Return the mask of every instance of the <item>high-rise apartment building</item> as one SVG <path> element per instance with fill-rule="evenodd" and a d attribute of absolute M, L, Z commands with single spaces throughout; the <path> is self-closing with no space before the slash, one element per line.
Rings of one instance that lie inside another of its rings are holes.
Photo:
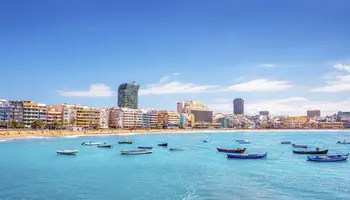
<path fill-rule="evenodd" d="M 240 114 L 244 114 L 244 100 L 241 98 L 237 98 L 233 100 L 233 109 L 234 107 L 233 113 L 237 115 Z"/>
<path fill-rule="evenodd" d="M 179 102 L 177 103 L 177 107 L 178 113 L 184 113 L 190 115 L 192 114 L 194 117 L 194 121 L 191 122 L 193 123 L 199 122 L 202 123 L 212 123 L 213 121 L 213 114 L 211 110 L 204 104 L 203 104 L 198 101 L 186 101 L 184 102 Z"/>
<path fill-rule="evenodd" d="M 36 103 L 32 101 L 26 101 L 28 100 L 24 101 L 23 102 L 23 106 L 24 110 L 23 117 L 23 122 L 25 126 L 26 127 L 30 127 L 33 122 L 38 119 L 39 119 L 39 108 L 38 103 Z"/>
<path fill-rule="evenodd" d="M 307 116 L 308 118 L 319 117 L 321 116 L 321 111 L 319 110 L 307 110 Z"/>
<path fill-rule="evenodd" d="M 130 83 L 124 83 L 119 86 L 118 91 L 118 105 L 120 108 L 124 108 L 137 109 L 138 107 L 138 91 L 140 86 L 134 82 Z"/>

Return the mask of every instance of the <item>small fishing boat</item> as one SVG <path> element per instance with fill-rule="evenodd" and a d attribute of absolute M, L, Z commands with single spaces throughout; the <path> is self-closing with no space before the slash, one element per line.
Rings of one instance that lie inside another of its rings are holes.
<path fill-rule="evenodd" d="M 130 141 L 118 141 L 118 144 L 132 144 L 132 142 Z"/>
<path fill-rule="evenodd" d="M 153 147 L 147 146 L 138 146 L 139 149 L 153 149 Z"/>
<path fill-rule="evenodd" d="M 205 143 L 210 141 L 208 139 L 204 139 L 203 142 Z"/>
<path fill-rule="evenodd" d="M 112 148 L 112 146 L 113 145 L 109 144 L 104 143 L 104 144 L 99 145 L 96 147 L 101 148 Z"/>
<path fill-rule="evenodd" d="M 304 144 L 293 144 L 291 145 L 295 148 L 308 148 L 308 145 Z"/>
<path fill-rule="evenodd" d="M 349 156 L 349 152 L 348 154 L 334 154 L 326 155 L 329 157 L 334 157 L 345 156 Z"/>
<path fill-rule="evenodd" d="M 170 151 L 184 151 L 186 149 L 182 148 L 169 148 Z"/>
<path fill-rule="evenodd" d="M 103 144 L 100 142 L 93 142 L 89 141 L 91 142 L 84 142 L 80 145 L 87 146 L 95 146 Z"/>
<path fill-rule="evenodd" d="M 216 147 L 218 151 L 218 152 L 233 153 L 244 153 L 246 149 L 247 148 L 241 149 L 242 148 L 232 149 L 225 149 L 217 147 Z"/>
<path fill-rule="evenodd" d="M 281 144 L 291 144 L 291 141 L 281 141 Z"/>
<path fill-rule="evenodd" d="M 307 156 L 307 160 L 309 161 L 318 162 L 337 162 L 346 161 L 348 158 L 348 156 L 340 155 L 336 155 L 338 156 Z"/>
<path fill-rule="evenodd" d="M 237 154 L 239 155 L 235 154 L 227 154 L 228 159 L 229 158 L 242 159 L 259 159 L 263 158 L 267 156 L 267 153 L 263 154 Z"/>
<path fill-rule="evenodd" d="M 76 155 L 78 152 L 78 150 L 57 150 L 56 153 L 60 155 Z"/>
<path fill-rule="evenodd" d="M 167 147 L 168 145 L 168 143 L 162 143 L 158 144 L 158 146 Z"/>
<path fill-rule="evenodd" d="M 298 154 L 326 154 L 328 153 L 328 149 L 324 149 L 326 150 L 321 150 L 307 151 L 293 150 L 293 153 Z"/>
<path fill-rule="evenodd" d="M 338 141 L 337 144 L 350 144 L 350 141 L 345 140 L 343 141 Z"/>
<path fill-rule="evenodd" d="M 250 144 L 251 142 L 252 141 L 246 140 L 235 140 L 240 144 Z"/>
<path fill-rule="evenodd" d="M 145 149 L 142 149 L 138 150 L 122 150 L 121 153 L 123 155 L 134 155 L 147 154 L 151 154 L 152 152 L 152 150 Z"/>

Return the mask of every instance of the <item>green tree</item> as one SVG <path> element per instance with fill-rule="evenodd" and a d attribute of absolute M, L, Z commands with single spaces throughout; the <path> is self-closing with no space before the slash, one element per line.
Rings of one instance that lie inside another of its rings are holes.
<path fill-rule="evenodd" d="M 94 125 L 95 129 L 99 129 L 100 127 L 100 123 L 96 122 Z"/>
<path fill-rule="evenodd" d="M 16 128 L 18 128 L 22 129 L 26 126 L 22 123 L 17 123 L 16 126 Z"/>
<path fill-rule="evenodd" d="M 6 126 L 7 128 L 7 122 L 6 121 L 2 121 L 1 123 L 1 127 L 5 128 Z"/>
<path fill-rule="evenodd" d="M 41 120 L 38 119 L 34 120 L 35 121 L 31 124 L 31 128 L 37 129 L 41 129 L 44 128 L 45 125 L 44 124 Z"/>
<path fill-rule="evenodd" d="M 53 124 L 54 128 L 57 129 L 62 127 L 62 123 L 60 121 L 56 120 L 55 120 Z"/>
<path fill-rule="evenodd" d="M 13 128 L 17 128 L 18 124 L 18 122 L 17 121 L 13 119 L 10 124 L 10 127 Z"/>
<path fill-rule="evenodd" d="M 76 126 L 76 119 L 72 119 L 70 123 L 72 126 Z"/>

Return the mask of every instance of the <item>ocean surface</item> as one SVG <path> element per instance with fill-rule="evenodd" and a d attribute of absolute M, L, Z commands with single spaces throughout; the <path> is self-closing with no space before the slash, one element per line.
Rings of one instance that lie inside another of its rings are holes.
<path fill-rule="evenodd" d="M 350 153 L 350 145 L 340 145 L 335 143 L 350 135 L 350 132 L 333 132 L 266 132 L 179 134 L 142 135 L 124 136 L 73 137 L 42 139 L 29 139 L 6 141 L 0 142 L 0 200 L 7 200 L 147 200 L 188 200 L 192 199 L 205 200 L 252 200 L 259 199 L 294 200 L 298 199 L 309 200 L 313 199 L 336 200 L 350 199 L 350 162 L 332 163 L 320 163 L 308 162 L 305 155 L 296 155 L 292 153 L 293 148 L 289 145 L 281 145 L 280 141 L 289 140 L 295 143 L 309 144 L 313 148 L 317 147 L 329 149 L 330 153 Z M 231 148 L 247 147 L 247 153 L 262 153 L 269 152 L 267 158 L 259 160 L 241 160 L 227 159 L 225 153 L 216 152 L 216 146 Z M 154 146 L 154 154 L 130 156 L 120 155 L 120 150 L 136 149 L 138 145 L 147 145 Z M 95 147 L 87 147 L 80 144 L 85 141 L 100 141 L 116 145 L 111 149 L 102 149 Z M 75 156 L 61 156 L 54 153 L 59 149 L 78 149 L 79 153 Z M 164 141 L 168 142 L 170 147 L 184 147 L 186 151 L 176 152 L 171 152 L 166 148 L 160 147 L 156 144 Z M 245 139 L 252 140 L 251 144 L 239 145 L 235 139 Z M 133 145 L 120 145 L 116 143 L 121 140 L 127 140 L 134 141 Z M 202 143 L 205 138 L 209 139 L 210 143 Z"/>

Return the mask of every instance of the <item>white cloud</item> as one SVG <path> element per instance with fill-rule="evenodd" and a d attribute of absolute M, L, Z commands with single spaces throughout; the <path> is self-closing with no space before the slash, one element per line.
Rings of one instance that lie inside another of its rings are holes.
<path fill-rule="evenodd" d="M 326 115 L 333 114 L 341 110 L 345 111 L 349 109 L 350 100 L 349 99 L 342 101 L 338 101 L 334 102 L 330 101 L 311 101 L 303 97 L 292 97 L 290 98 L 280 99 L 259 101 L 249 102 L 246 101 L 245 108 L 245 114 L 254 115 L 258 114 L 258 111 L 264 110 L 268 110 L 274 115 L 283 115 L 302 116 L 306 115 L 306 111 L 312 109 L 321 109 L 322 115 Z M 210 104 L 207 106 L 217 112 L 232 113 L 233 109 L 232 101 L 228 101 L 227 103 Z"/>
<path fill-rule="evenodd" d="M 273 68 L 277 66 L 273 64 L 272 64 L 262 64 L 261 66 L 268 68 Z"/>
<path fill-rule="evenodd" d="M 89 88 L 89 90 L 82 90 L 64 91 L 59 91 L 59 92 L 62 96 L 66 96 L 83 97 L 108 97 L 113 95 L 113 92 L 111 88 L 105 84 L 101 83 L 97 83 L 95 84 L 91 84 Z"/>
<path fill-rule="evenodd" d="M 339 92 L 350 91 L 350 75 L 345 75 L 343 76 L 337 76 L 333 79 L 335 80 L 328 81 L 325 86 L 319 87 L 314 88 L 309 91 L 316 92 Z"/>
<path fill-rule="evenodd" d="M 350 72 L 350 65 L 348 65 L 337 63 L 339 64 L 334 65 L 333 67 L 338 70 Z"/>
<path fill-rule="evenodd" d="M 176 81 L 174 81 L 169 83 L 163 84 L 150 84 L 144 89 L 140 89 L 139 92 L 140 95 L 162 94 L 175 94 L 194 93 L 201 93 L 208 92 L 217 87 L 218 86 L 206 85 L 197 85 L 190 83 L 183 83 Z"/>
<path fill-rule="evenodd" d="M 248 92 L 265 92 L 278 91 L 282 91 L 290 88 L 294 86 L 288 81 L 275 81 L 264 79 L 256 79 L 247 82 L 236 84 L 229 86 L 227 90 L 231 91 Z"/>

